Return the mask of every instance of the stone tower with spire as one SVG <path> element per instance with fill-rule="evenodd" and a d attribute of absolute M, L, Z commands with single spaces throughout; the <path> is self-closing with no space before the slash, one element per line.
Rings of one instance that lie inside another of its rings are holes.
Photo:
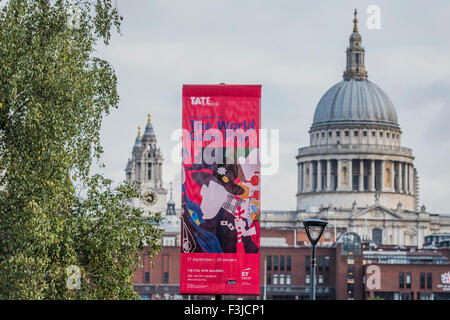
<path fill-rule="evenodd" d="M 166 210 L 166 202 L 167 190 L 163 188 L 162 172 L 163 158 L 160 148 L 157 145 L 157 141 L 151 120 L 151 116 L 149 113 L 143 136 L 141 133 L 141 127 L 138 125 L 138 133 L 132 151 L 132 157 L 129 159 L 125 170 L 126 174 L 126 180 L 129 182 L 136 181 L 140 182 L 140 191 L 143 197 L 142 200 L 133 199 L 132 204 L 142 208 L 146 212 L 159 212 L 164 215 Z"/>
<path fill-rule="evenodd" d="M 350 36 L 349 46 L 346 51 L 347 60 L 346 65 L 346 69 L 343 76 L 344 80 L 348 80 L 352 79 L 359 80 L 367 79 L 368 77 L 367 73 L 365 69 L 364 60 L 365 51 L 362 45 L 362 39 L 360 34 L 358 31 L 358 26 L 357 11 L 355 8 L 354 14 L 354 18 L 353 22 L 354 24 L 353 28 L 353 32 Z"/>

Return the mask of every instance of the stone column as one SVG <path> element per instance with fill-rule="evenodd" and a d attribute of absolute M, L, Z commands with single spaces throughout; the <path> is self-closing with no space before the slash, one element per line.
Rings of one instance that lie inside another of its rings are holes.
<path fill-rule="evenodd" d="M 403 162 L 399 162 L 399 192 L 402 193 L 403 193 Z"/>
<path fill-rule="evenodd" d="M 321 173 L 322 169 L 321 161 L 319 159 L 317 162 L 317 177 L 316 191 L 318 192 L 322 191 L 322 177 Z"/>
<path fill-rule="evenodd" d="M 393 241 L 394 243 L 392 244 L 398 245 L 399 240 L 398 237 L 398 228 L 397 226 L 393 226 Z"/>
<path fill-rule="evenodd" d="M 383 160 L 381 160 L 381 174 L 380 172 L 381 177 L 380 182 L 381 186 L 380 187 L 380 191 L 383 192 L 385 191 L 385 161 Z"/>
<path fill-rule="evenodd" d="M 308 176 L 309 182 L 309 188 L 308 188 L 311 193 L 314 189 L 313 188 L 313 161 L 309 161 L 308 163 L 309 167 L 309 178 Z"/>
<path fill-rule="evenodd" d="M 370 178 L 371 183 L 370 190 L 370 191 L 375 192 L 375 160 L 371 160 Z"/>
<path fill-rule="evenodd" d="M 419 249 L 422 248 L 422 245 L 424 241 L 423 232 L 423 228 L 422 226 L 418 226 L 417 231 L 417 245 Z"/>
<path fill-rule="evenodd" d="M 327 160 L 327 174 L 326 185 L 326 189 L 327 191 L 331 191 L 331 160 Z"/>
<path fill-rule="evenodd" d="M 303 184 L 302 183 L 303 188 L 303 192 L 307 192 L 308 191 L 307 188 L 307 177 L 306 172 L 307 166 L 307 162 L 303 162 L 302 165 L 303 176 L 302 174 Z"/>
<path fill-rule="evenodd" d="M 336 175 L 337 179 L 336 186 L 336 191 L 340 191 L 341 189 L 341 170 L 342 164 L 340 159 L 338 159 L 337 162 L 337 170 Z"/>
<path fill-rule="evenodd" d="M 391 191 L 393 192 L 397 191 L 395 189 L 395 165 L 394 161 L 391 161 Z"/>
<path fill-rule="evenodd" d="M 299 162 L 298 165 L 298 193 L 301 193 L 302 191 L 302 163 Z"/>
<path fill-rule="evenodd" d="M 403 228 L 399 226 L 399 244 L 404 245 L 406 245 L 404 235 L 404 228 Z"/>
<path fill-rule="evenodd" d="M 364 160 L 361 159 L 360 161 L 359 174 L 359 191 L 364 191 Z"/>
<path fill-rule="evenodd" d="M 353 179 L 352 166 L 353 168 L 352 164 L 352 160 L 350 158 L 347 163 L 348 163 L 348 171 L 349 187 L 349 191 L 352 191 L 353 189 Z"/>
<path fill-rule="evenodd" d="M 414 194 L 414 168 L 412 164 L 409 165 L 410 173 L 410 193 L 413 194 Z"/>

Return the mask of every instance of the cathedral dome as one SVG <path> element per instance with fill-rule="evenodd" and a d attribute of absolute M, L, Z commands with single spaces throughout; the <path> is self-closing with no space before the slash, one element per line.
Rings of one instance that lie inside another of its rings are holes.
<path fill-rule="evenodd" d="M 358 124 L 373 124 L 393 127 L 399 129 L 396 112 L 392 102 L 389 97 L 385 92 L 372 82 L 368 80 L 368 76 L 365 66 L 365 51 L 362 45 L 362 38 L 358 30 L 358 22 L 355 9 L 355 15 L 353 31 L 349 39 L 349 46 L 346 51 L 347 59 L 346 68 L 343 75 L 344 80 L 331 87 L 321 98 L 315 110 L 313 122 L 311 129 L 324 126 L 343 124 L 347 125 Z"/>
<path fill-rule="evenodd" d="M 312 128 L 313 127 L 324 125 L 344 123 L 346 124 L 357 123 L 375 123 L 398 127 L 397 115 L 392 102 L 389 97 L 385 92 L 372 82 L 366 79 L 359 80 L 353 79 L 348 79 L 340 82 L 329 89 L 320 100 L 315 110 Z"/>

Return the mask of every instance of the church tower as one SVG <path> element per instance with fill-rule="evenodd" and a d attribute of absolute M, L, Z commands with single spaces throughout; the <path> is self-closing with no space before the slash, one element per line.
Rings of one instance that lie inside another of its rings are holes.
<path fill-rule="evenodd" d="M 163 188 L 162 173 L 163 156 L 160 149 L 157 145 L 157 141 L 151 121 L 151 116 L 149 112 L 146 126 L 143 134 L 141 137 L 141 126 L 138 127 L 138 133 L 132 151 L 132 158 L 129 159 L 125 170 L 126 174 L 126 179 L 128 182 L 137 181 L 141 183 L 140 190 L 144 200 L 134 200 L 132 204 L 141 208 L 146 212 L 159 212 L 164 216 L 166 209 L 166 202 L 167 190 Z"/>

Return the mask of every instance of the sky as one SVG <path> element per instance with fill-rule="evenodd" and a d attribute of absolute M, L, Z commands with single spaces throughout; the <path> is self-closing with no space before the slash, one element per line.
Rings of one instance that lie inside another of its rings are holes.
<path fill-rule="evenodd" d="M 296 156 L 298 148 L 309 146 L 309 130 L 317 104 L 324 93 L 334 84 L 341 81 L 346 59 L 345 52 L 353 26 L 353 9 L 358 8 L 359 29 L 366 52 L 365 63 L 369 78 L 389 95 L 394 104 L 402 131 L 402 146 L 412 148 L 420 181 L 420 203 L 433 213 L 450 213 L 448 206 L 450 189 L 450 45 L 448 34 L 450 27 L 450 2 L 446 0 L 420 1 L 360 1 L 226 0 L 116 0 L 117 5 L 123 19 L 120 35 L 114 34 L 109 46 L 99 45 L 95 55 L 110 62 L 117 75 L 120 106 L 104 119 L 101 130 L 101 139 L 104 150 L 102 159 L 106 166 L 101 171 L 116 183 L 120 183 L 125 177 L 124 169 L 132 151 L 138 125 L 145 126 L 148 112 L 152 113 L 152 122 L 164 159 L 163 178 L 166 189 L 173 181 L 175 202 L 179 208 L 180 192 L 180 164 L 171 162 L 171 153 L 177 142 L 171 141 L 171 133 L 181 126 L 182 107 L 181 98 L 183 84 L 262 84 L 262 128 L 279 130 L 280 139 L 279 170 L 276 174 L 262 177 L 262 210 L 292 210 L 296 209 L 297 173 Z M 380 10 L 380 29 L 368 28 L 366 23 L 373 15 L 365 10 L 375 4 Z"/>

